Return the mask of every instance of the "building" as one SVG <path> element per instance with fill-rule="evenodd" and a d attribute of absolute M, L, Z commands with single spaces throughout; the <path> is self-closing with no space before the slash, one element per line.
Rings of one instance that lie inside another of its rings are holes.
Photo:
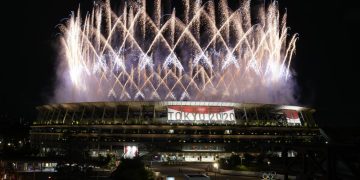
<path fill-rule="evenodd" d="M 63 144 L 70 139 L 85 149 L 89 151 L 91 156 L 104 155 L 108 153 L 116 153 L 120 156 L 129 157 L 137 155 L 150 155 L 154 160 L 167 161 L 213 162 L 232 153 L 240 153 L 247 152 L 258 153 L 267 148 L 280 155 L 285 144 L 290 148 L 294 145 L 315 144 L 322 141 L 321 133 L 312 116 L 314 109 L 296 106 L 288 106 L 264 104 L 248 104 L 228 102 L 165 101 L 149 102 L 141 101 L 127 102 L 99 102 L 52 104 L 37 107 L 39 113 L 37 119 L 31 127 L 31 141 L 33 146 L 39 148 L 42 154 L 61 152 Z M 297 153 L 288 148 L 288 157 Z"/>

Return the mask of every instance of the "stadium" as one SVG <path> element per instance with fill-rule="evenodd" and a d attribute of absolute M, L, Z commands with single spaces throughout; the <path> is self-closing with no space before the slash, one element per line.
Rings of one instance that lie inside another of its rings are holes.
<path fill-rule="evenodd" d="M 131 158 L 135 156 L 140 156 L 149 161 L 172 162 L 217 162 L 234 154 L 242 156 L 250 153 L 255 157 L 263 154 L 285 158 L 284 162 L 288 162 L 287 157 L 299 158 L 308 155 L 308 149 L 301 148 L 323 142 L 320 130 L 313 119 L 314 109 L 305 107 L 284 105 L 285 104 L 297 104 L 296 79 L 291 64 L 298 35 L 290 35 L 286 23 L 286 14 L 280 15 L 277 2 L 253 4 L 246 0 L 233 9 L 229 7 L 227 1 L 195 1 L 185 0 L 180 3 L 169 4 L 159 0 L 149 3 L 145 1 L 129 1 L 120 6 L 119 12 L 113 12 L 109 1 L 97 4 L 87 16 L 83 17 L 80 9 L 70 15 L 66 22 L 60 25 L 60 56 L 61 62 L 58 68 L 56 86 L 53 101 L 57 103 L 37 107 L 38 117 L 31 127 L 31 143 L 43 156 L 52 155 L 61 155 L 69 144 L 75 145 L 69 149 L 81 150 L 95 157 L 113 154 L 119 157 Z"/>
<path fill-rule="evenodd" d="M 314 109 L 297 106 L 288 106 L 265 104 L 247 104 L 228 102 L 173 101 L 129 101 L 127 102 L 97 102 L 54 104 L 45 105 L 37 107 L 39 114 L 31 129 L 31 140 L 33 146 L 39 148 L 44 155 L 50 152 L 61 152 L 62 144 L 71 138 L 82 147 L 89 152 L 91 156 L 105 155 L 111 152 L 123 157 L 132 157 L 137 155 L 150 157 L 151 160 L 164 162 L 169 161 L 200 162 L 214 162 L 221 158 L 227 157 L 234 153 L 240 154 L 245 153 L 259 153 L 269 149 L 275 154 L 281 154 L 284 145 L 291 148 L 287 151 L 296 155 L 296 151 L 290 151 L 293 146 L 319 143 L 321 136 L 313 118 Z"/>

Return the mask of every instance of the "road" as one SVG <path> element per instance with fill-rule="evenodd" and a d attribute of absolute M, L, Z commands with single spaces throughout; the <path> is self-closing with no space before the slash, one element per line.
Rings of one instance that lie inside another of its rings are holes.
<path fill-rule="evenodd" d="M 175 180 L 180 180 L 184 179 L 184 174 L 206 174 L 210 176 L 211 180 L 237 180 L 241 179 L 246 180 L 258 180 L 259 178 L 260 177 L 239 176 L 224 175 L 222 174 L 211 172 L 206 172 L 206 167 L 211 166 L 212 166 L 212 163 L 187 163 L 183 165 L 167 165 L 160 163 L 154 163 L 151 165 L 151 169 L 156 172 L 160 172 L 163 175 L 170 177 L 175 177 Z"/>

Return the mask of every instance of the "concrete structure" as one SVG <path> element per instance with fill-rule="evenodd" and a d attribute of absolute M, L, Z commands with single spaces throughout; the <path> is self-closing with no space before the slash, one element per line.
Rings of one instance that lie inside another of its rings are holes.
<path fill-rule="evenodd" d="M 53 153 L 60 153 L 64 143 L 70 140 L 75 142 L 80 146 L 89 151 L 92 156 L 104 155 L 111 152 L 116 153 L 120 156 L 143 155 L 150 155 L 153 160 L 162 161 L 178 161 L 211 162 L 217 161 L 219 158 L 228 156 L 232 153 L 252 152 L 256 153 L 271 147 L 272 151 L 280 156 L 283 151 L 281 146 L 286 145 L 290 147 L 294 144 L 299 145 L 314 144 L 323 140 L 312 116 L 314 109 L 296 106 L 288 106 L 264 104 L 248 104 L 228 102 L 203 102 L 181 101 L 161 101 L 155 102 L 133 101 L 131 102 L 107 102 L 52 104 L 37 107 L 39 114 L 37 119 L 31 127 L 31 141 L 33 146 L 40 148 L 42 154 Z M 288 148 L 290 153 L 297 153 Z"/>

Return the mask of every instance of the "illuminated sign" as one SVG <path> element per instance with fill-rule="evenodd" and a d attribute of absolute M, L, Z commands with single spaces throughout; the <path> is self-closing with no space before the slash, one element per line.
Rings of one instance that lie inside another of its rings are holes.
<path fill-rule="evenodd" d="M 284 113 L 286 117 L 287 121 L 288 124 L 290 125 L 301 124 L 301 122 L 297 111 L 295 110 L 283 110 Z"/>
<path fill-rule="evenodd" d="M 137 156 L 138 154 L 138 147 L 136 146 L 124 146 L 124 158 L 129 159 L 131 159 Z"/>
<path fill-rule="evenodd" d="M 180 121 L 235 121 L 235 117 L 234 110 L 232 107 L 212 106 L 187 106 L 175 105 L 173 106 L 168 106 L 168 120 L 171 121 L 175 121 L 173 120 Z"/>

